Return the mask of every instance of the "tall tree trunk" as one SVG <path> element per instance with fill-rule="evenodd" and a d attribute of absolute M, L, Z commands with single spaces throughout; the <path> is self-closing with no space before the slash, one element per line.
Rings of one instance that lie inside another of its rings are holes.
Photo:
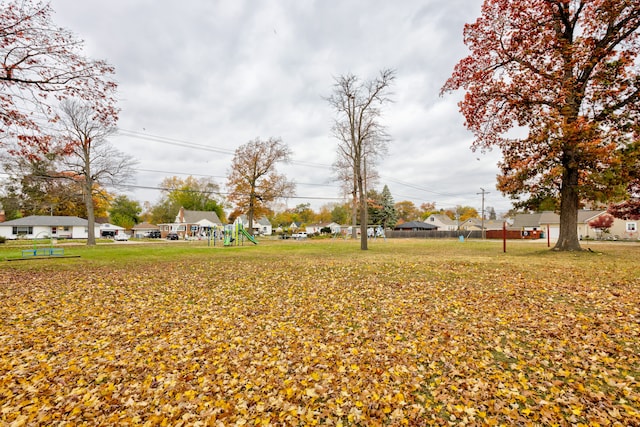
<path fill-rule="evenodd" d="M 87 245 L 92 246 L 96 245 L 95 226 L 95 216 L 94 205 L 92 195 L 92 183 L 89 179 L 89 181 L 85 181 L 84 187 L 85 197 L 85 205 L 87 213 L 88 228 L 87 233 Z"/>
<path fill-rule="evenodd" d="M 85 194 L 85 205 L 87 213 L 88 228 L 87 239 L 87 246 L 96 246 L 95 225 L 95 216 L 93 196 L 93 186 L 94 182 L 92 174 L 91 153 L 91 146 L 92 142 L 91 138 L 86 137 L 83 142 L 82 148 L 84 164 L 84 180 L 83 182 Z"/>
<path fill-rule="evenodd" d="M 355 239 L 357 238 L 357 230 L 356 225 L 357 227 L 358 206 L 357 187 L 355 175 L 354 176 L 354 185 L 352 195 L 353 195 L 352 206 L 352 238 Z"/>
<path fill-rule="evenodd" d="M 360 230 L 361 250 L 368 250 L 367 221 L 366 215 L 367 213 L 367 207 L 366 200 L 364 192 L 363 177 L 361 172 L 359 170 L 358 177 L 358 185 L 360 217 Z"/>
<path fill-rule="evenodd" d="M 577 190 L 579 170 L 573 164 L 573 160 L 565 161 L 561 191 L 560 220 L 560 226 L 559 237 L 553 250 L 560 251 L 580 251 L 581 247 L 579 241 L 577 230 L 577 226 L 579 199 Z"/>
<path fill-rule="evenodd" d="M 255 197 L 255 193 L 250 194 L 250 202 L 248 212 L 248 226 L 249 228 L 248 233 L 253 236 L 253 224 L 254 218 L 255 202 L 254 204 Z M 254 190 L 252 189 L 252 191 L 256 191 Z"/>

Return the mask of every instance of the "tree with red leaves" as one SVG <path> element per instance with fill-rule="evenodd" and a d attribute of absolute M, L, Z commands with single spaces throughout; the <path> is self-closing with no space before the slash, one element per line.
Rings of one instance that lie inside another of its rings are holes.
<path fill-rule="evenodd" d="M 467 127 L 475 134 L 474 149 L 500 148 L 503 154 L 497 188 L 517 201 L 518 207 L 529 206 L 533 201 L 551 197 L 560 199 L 560 234 L 554 250 L 580 250 L 577 228 L 577 213 L 582 201 L 611 201 L 628 196 L 627 187 L 631 179 L 628 169 L 639 167 L 632 159 L 637 155 L 640 132 L 640 77 L 638 73 L 640 46 L 640 3 L 636 0 L 485 0 L 480 19 L 465 26 L 464 37 L 471 54 L 459 62 L 443 88 L 443 92 L 465 89 L 466 94 L 460 105 Z M 515 130 L 525 130 L 526 136 L 520 138 Z"/>
<path fill-rule="evenodd" d="M 612 214 L 607 213 L 603 213 L 603 214 L 590 221 L 589 221 L 588 225 L 592 228 L 598 230 L 601 238 L 603 233 L 608 231 L 613 224 L 615 219 Z"/>
<path fill-rule="evenodd" d="M 44 131 L 45 123 L 57 122 L 56 106 L 62 99 L 75 98 L 91 104 L 95 112 L 95 119 L 110 125 L 116 121 L 118 111 L 115 106 L 116 83 L 110 79 L 115 70 L 105 62 L 87 59 L 81 52 L 82 43 L 73 36 L 71 32 L 54 24 L 52 20 L 52 10 L 49 4 L 35 3 L 30 0 L 11 0 L 3 3 L 0 9 L 0 142 L 10 153 L 35 158 L 49 151 L 52 138 Z"/>

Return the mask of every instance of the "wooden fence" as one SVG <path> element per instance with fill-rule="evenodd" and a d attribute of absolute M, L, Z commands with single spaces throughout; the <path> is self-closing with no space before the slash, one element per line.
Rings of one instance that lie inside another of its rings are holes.
<path fill-rule="evenodd" d="M 468 231 L 469 230 L 451 231 L 426 230 L 422 231 L 400 230 L 388 230 L 384 232 L 387 238 L 413 238 L 436 239 L 441 239 L 450 238 L 457 239 L 462 235 L 465 239 L 472 238 L 482 239 L 482 235 L 480 230 Z"/>

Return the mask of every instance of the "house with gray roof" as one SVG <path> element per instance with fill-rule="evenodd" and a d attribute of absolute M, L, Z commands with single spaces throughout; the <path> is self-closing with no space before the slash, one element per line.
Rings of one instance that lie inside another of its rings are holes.
<path fill-rule="evenodd" d="M 412 221 L 404 223 L 398 224 L 394 227 L 394 230 L 399 231 L 419 231 L 438 230 L 438 226 L 430 223 L 419 221 Z"/>
<path fill-rule="evenodd" d="M 139 238 L 143 237 L 148 234 L 146 233 L 160 231 L 160 228 L 156 225 L 146 222 L 141 222 L 143 223 L 136 224 L 132 229 L 134 236 Z"/>
<path fill-rule="evenodd" d="M 502 220 L 495 220 L 485 219 L 484 221 L 480 218 L 470 218 L 461 223 L 460 228 L 462 230 L 466 230 L 470 231 L 475 230 L 480 230 L 481 232 L 483 225 L 485 230 L 502 230 L 504 221 Z"/>
<path fill-rule="evenodd" d="M 432 214 L 424 220 L 424 222 L 435 226 L 442 231 L 456 231 L 458 228 L 458 223 L 450 218 L 444 214 Z"/>
<path fill-rule="evenodd" d="M 270 236 L 273 234 L 273 230 L 271 222 L 264 216 L 256 220 L 254 217 L 253 226 L 253 235 L 257 235 Z M 248 216 L 243 214 L 235 220 L 241 222 L 242 226 L 246 229 L 249 227 Z"/>
<path fill-rule="evenodd" d="M 310 235 L 313 234 L 320 234 L 323 229 L 331 229 L 330 234 L 336 234 L 341 232 L 342 227 L 335 222 L 327 222 L 323 223 L 319 223 L 307 225 L 306 224 L 305 229 L 306 233 Z"/>
<path fill-rule="evenodd" d="M 73 216 L 49 216 L 34 215 L 0 223 L 0 236 L 10 239 L 25 238 L 23 239 L 46 238 L 77 239 L 84 239 L 88 238 L 88 220 Z M 95 235 L 100 236 L 100 224 L 95 223 Z"/>
<path fill-rule="evenodd" d="M 206 236 L 211 230 L 222 227 L 223 225 L 215 211 L 203 211 L 187 210 L 182 207 L 178 211 L 174 223 L 158 224 L 163 238 L 170 232 L 174 232 L 178 234 L 180 238 L 185 238 L 189 237 L 193 238 Z"/>
<path fill-rule="evenodd" d="M 640 239 L 640 234 L 638 231 L 638 221 L 630 220 L 624 220 L 615 218 L 613 224 L 604 235 L 597 230 L 590 226 L 590 222 L 603 215 L 608 215 L 605 210 L 588 210 L 584 209 L 578 211 L 577 226 L 578 235 L 580 239 L 597 238 L 609 238 L 617 240 L 635 240 Z M 517 214 L 514 218 L 514 223 L 508 228 L 522 231 L 522 236 L 530 236 L 533 231 L 535 235 L 542 234 L 546 236 L 547 231 L 551 241 L 559 238 L 560 218 L 557 213 L 550 211 L 543 212 L 527 214 Z"/>

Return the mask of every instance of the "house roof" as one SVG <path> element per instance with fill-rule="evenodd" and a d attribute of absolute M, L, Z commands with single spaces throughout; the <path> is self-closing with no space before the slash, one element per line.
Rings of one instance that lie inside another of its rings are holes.
<path fill-rule="evenodd" d="M 260 217 L 262 218 L 258 219 L 257 223 L 264 226 L 270 226 L 271 224 L 269 220 L 265 217 Z"/>
<path fill-rule="evenodd" d="M 254 218 L 253 226 L 255 227 L 256 225 L 265 226 L 270 226 L 271 224 L 267 217 L 264 216 L 258 219 Z M 243 214 L 236 218 L 239 220 L 244 224 L 248 224 L 248 216 L 244 214 Z"/>
<path fill-rule="evenodd" d="M 586 223 L 607 212 L 606 210 L 579 210 L 578 213 L 578 223 Z"/>
<path fill-rule="evenodd" d="M 100 224 L 100 230 L 112 230 L 110 229 L 117 230 L 124 230 L 124 227 L 123 227 L 108 223 L 104 224 Z"/>
<path fill-rule="evenodd" d="M 159 230 L 159 228 L 158 226 L 147 222 L 143 222 L 143 223 L 138 224 L 131 228 L 134 230 Z"/>
<path fill-rule="evenodd" d="M 429 218 L 433 218 L 434 220 L 446 225 L 456 225 L 456 221 L 451 219 L 451 218 L 444 214 L 433 214 L 428 217 Z"/>
<path fill-rule="evenodd" d="M 503 228 L 503 222 L 505 221 L 499 220 L 490 220 L 484 219 L 484 226 L 485 230 L 499 230 Z M 483 223 L 481 218 L 469 218 L 461 224 L 461 227 L 472 226 L 479 227 L 477 228 L 481 229 Z"/>
<path fill-rule="evenodd" d="M 432 224 L 427 223 L 420 221 L 412 221 L 400 224 L 399 224 L 394 227 L 394 230 L 434 230 L 439 228 Z"/>
<path fill-rule="evenodd" d="M 516 214 L 512 228 L 535 227 L 539 227 L 540 225 L 553 224 L 560 224 L 560 219 L 559 215 L 552 211 L 546 211 L 542 212 L 529 214 Z M 577 222 L 580 223 L 586 223 L 607 211 L 601 210 L 579 210 Z"/>
<path fill-rule="evenodd" d="M 512 226 L 513 228 L 517 228 L 519 229 L 525 227 L 539 227 L 541 223 L 540 219 L 542 215 L 541 213 L 532 213 L 528 214 L 516 214 Z"/>
<path fill-rule="evenodd" d="M 334 222 L 325 222 L 323 223 L 318 223 L 307 225 L 308 228 L 320 228 L 329 227 L 329 228 L 338 226 L 340 225 Z"/>
<path fill-rule="evenodd" d="M 86 226 L 88 225 L 88 220 L 73 216 L 45 216 L 34 215 L 0 223 L 0 226 Z"/>
<path fill-rule="evenodd" d="M 184 209 L 184 219 L 186 223 L 190 224 L 194 224 L 198 223 L 203 220 L 206 220 L 212 223 L 222 225 L 222 223 L 217 215 L 215 211 L 202 211 L 188 210 Z"/>

